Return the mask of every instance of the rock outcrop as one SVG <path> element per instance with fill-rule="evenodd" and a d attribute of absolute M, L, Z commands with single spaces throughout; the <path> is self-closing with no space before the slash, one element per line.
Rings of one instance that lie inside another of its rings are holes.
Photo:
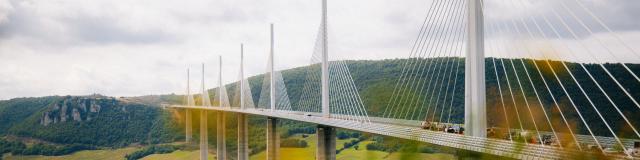
<path fill-rule="evenodd" d="M 81 122 L 84 121 L 88 121 L 95 118 L 98 114 L 105 104 L 108 105 L 118 103 L 114 98 L 101 96 L 97 95 L 82 97 L 73 97 L 69 96 L 64 98 L 64 99 L 50 105 L 43 114 L 40 120 L 40 124 L 46 126 L 57 123 L 61 123 L 71 121 Z M 124 110 L 124 106 L 122 109 Z"/>
<path fill-rule="evenodd" d="M 99 112 L 101 108 L 102 107 L 95 102 L 96 101 L 91 101 L 90 104 L 90 112 L 95 113 Z"/>

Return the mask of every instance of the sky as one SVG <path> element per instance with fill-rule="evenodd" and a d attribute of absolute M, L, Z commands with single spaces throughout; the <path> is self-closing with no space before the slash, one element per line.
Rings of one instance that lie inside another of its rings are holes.
<path fill-rule="evenodd" d="M 240 44 L 244 44 L 246 76 L 256 75 L 265 72 L 269 50 L 269 23 L 275 24 L 275 65 L 278 70 L 308 65 L 311 57 L 320 21 L 320 0 L 192 0 L 186 1 L 164 0 L 46 0 L 0 0 L 0 100 L 18 97 L 32 97 L 54 95 L 86 95 L 96 93 L 112 96 L 132 96 L 175 93 L 182 94 L 186 89 L 187 68 L 191 71 L 192 91 L 200 87 L 201 65 L 205 65 L 205 81 L 207 88 L 217 87 L 218 57 L 222 57 L 223 82 L 228 83 L 238 80 Z M 329 50 L 331 60 L 407 58 L 432 1 L 426 0 L 328 0 Z M 588 7 L 612 29 L 612 34 L 602 27 L 594 27 L 591 33 L 579 29 L 577 39 L 565 34 L 550 41 L 571 46 L 582 44 L 594 45 L 603 40 L 615 54 L 611 56 L 604 53 L 607 48 L 594 49 L 595 59 L 575 60 L 584 62 L 611 61 L 640 62 L 631 50 L 640 51 L 640 23 L 637 19 L 640 11 L 640 0 L 578 0 Z M 561 9 L 558 0 L 543 0 L 523 3 L 522 8 L 507 4 L 507 0 L 487 0 L 486 22 L 507 22 L 515 18 L 533 15 L 550 15 L 552 9 Z M 505 36 L 487 34 L 487 43 L 500 42 Z M 564 0 L 567 6 L 580 12 L 575 0 Z M 560 59 L 572 59 L 559 53 L 553 55 Z M 588 14 L 582 11 L 577 16 L 589 18 Z M 586 23 L 591 26 L 599 26 L 592 20 Z M 500 56 L 488 52 L 487 56 Z M 535 38 L 530 44 L 537 45 Z"/>

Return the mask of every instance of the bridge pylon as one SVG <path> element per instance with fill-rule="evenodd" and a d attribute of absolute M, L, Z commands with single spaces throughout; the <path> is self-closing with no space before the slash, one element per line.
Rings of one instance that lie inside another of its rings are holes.
<path fill-rule="evenodd" d="M 208 126 L 207 122 L 208 117 L 207 110 L 202 109 L 201 111 L 200 109 L 200 160 L 207 160 L 208 158 Z M 210 107 L 211 105 L 208 92 L 206 89 L 205 84 L 205 75 L 204 64 L 202 64 L 202 95 L 201 93 L 202 99 L 201 97 L 202 106 L 206 107 Z"/>
<path fill-rule="evenodd" d="M 276 109 L 275 94 L 275 84 L 274 75 L 275 77 L 274 70 L 274 44 L 274 26 L 272 22 L 270 25 L 270 47 L 269 66 L 270 81 L 269 79 L 270 87 L 270 109 L 271 111 L 275 111 Z"/>
<path fill-rule="evenodd" d="M 322 19 L 321 26 L 322 30 L 321 34 L 322 40 L 322 52 L 321 73 L 322 71 L 321 78 L 321 108 L 322 116 L 329 118 L 330 117 L 329 98 L 329 74 L 328 51 L 328 43 L 327 20 L 327 0 L 322 0 Z"/>
<path fill-rule="evenodd" d="M 192 112 L 190 109 L 186 109 L 185 112 L 185 141 L 186 143 L 190 143 L 192 140 Z M 190 89 L 190 72 L 188 68 L 187 71 L 187 89 L 186 93 L 185 100 L 186 105 L 190 105 L 189 106 L 194 104 L 192 94 L 191 96 Z"/>
<path fill-rule="evenodd" d="M 237 160 L 248 160 L 249 157 L 248 152 L 249 152 L 248 145 L 248 119 L 247 114 L 242 113 L 238 113 L 237 116 L 238 129 L 237 134 L 237 143 L 238 147 L 237 152 Z M 245 96 L 245 87 L 244 66 L 243 44 L 241 42 L 240 47 L 240 84 L 240 109 L 246 109 L 245 102 L 246 101 Z M 252 98 L 247 100 L 252 101 Z"/>
<path fill-rule="evenodd" d="M 481 5 L 483 0 L 468 0 L 467 7 L 467 23 L 468 30 L 467 49 L 465 61 L 465 120 L 465 135 L 479 137 L 486 137 L 487 120 L 486 117 L 485 81 L 484 62 L 484 36 L 483 23 L 484 19 L 482 7 Z"/>
<path fill-rule="evenodd" d="M 225 117 L 225 113 L 222 111 L 217 111 L 216 114 L 216 159 L 219 160 L 225 160 L 226 158 L 226 148 L 225 143 L 226 135 L 226 131 L 225 124 L 226 126 Z M 219 93 L 218 95 L 219 101 L 219 107 L 221 108 L 225 106 L 224 102 L 223 97 L 224 92 L 225 94 L 224 87 L 222 80 L 222 59 L 220 55 L 219 57 L 219 85 L 218 89 Z"/>

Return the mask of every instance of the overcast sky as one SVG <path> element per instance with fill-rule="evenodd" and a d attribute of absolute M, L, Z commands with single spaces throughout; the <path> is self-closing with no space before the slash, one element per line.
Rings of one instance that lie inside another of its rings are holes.
<path fill-rule="evenodd" d="M 186 69 L 191 67 L 193 90 L 198 87 L 201 74 L 200 64 L 205 62 L 208 87 L 216 87 L 217 77 L 218 55 L 223 57 L 223 71 L 225 84 L 238 79 L 240 43 L 244 43 L 246 71 L 248 75 L 256 75 L 265 71 L 269 40 L 269 23 L 275 23 L 276 41 L 276 70 L 308 65 L 320 20 L 320 0 L 194 0 L 183 1 L 165 0 L 0 0 L 0 99 L 54 95 L 83 95 L 97 93 L 113 96 L 132 96 L 154 94 L 183 93 L 185 89 Z M 366 59 L 407 58 L 416 35 L 432 2 L 428 0 L 329 0 L 329 23 L 330 59 Z M 640 13 L 640 0 L 579 0 L 591 9 L 631 48 L 640 51 L 640 22 L 637 17 Z M 526 9 L 504 4 L 502 0 L 487 1 L 487 6 L 494 9 L 486 17 L 496 22 L 507 21 L 515 17 L 550 13 L 549 6 L 559 9 L 557 1 L 545 0 L 525 4 Z M 552 40 L 559 43 L 576 44 L 583 42 L 591 45 L 595 41 L 615 42 L 612 48 L 619 58 L 632 62 L 640 62 L 621 45 L 603 27 L 593 29 L 593 35 L 581 30 L 577 41 L 566 36 Z M 579 11 L 574 0 L 565 0 L 568 6 Z M 586 12 L 579 12 L 578 16 L 587 17 Z M 597 26 L 594 20 L 587 25 Z"/>

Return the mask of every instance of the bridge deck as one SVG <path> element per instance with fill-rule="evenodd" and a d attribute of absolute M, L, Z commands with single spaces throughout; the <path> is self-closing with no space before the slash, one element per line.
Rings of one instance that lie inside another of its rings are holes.
<path fill-rule="evenodd" d="M 551 146 L 521 143 L 498 139 L 476 137 L 425 130 L 418 127 L 409 127 L 405 125 L 391 124 L 373 120 L 369 122 L 360 122 L 336 118 L 330 118 L 319 116 L 319 114 L 311 113 L 284 111 L 271 111 L 267 109 L 243 109 L 227 107 L 212 107 L 192 106 L 172 105 L 171 108 L 198 109 L 231 112 L 281 118 L 318 124 L 359 131 L 400 138 L 419 141 L 434 144 L 460 149 L 484 153 L 501 156 L 519 159 L 568 159 L 585 156 L 593 153 L 574 150 L 564 149 Z M 611 155 L 609 156 L 620 158 L 625 158 L 617 155 Z"/>

